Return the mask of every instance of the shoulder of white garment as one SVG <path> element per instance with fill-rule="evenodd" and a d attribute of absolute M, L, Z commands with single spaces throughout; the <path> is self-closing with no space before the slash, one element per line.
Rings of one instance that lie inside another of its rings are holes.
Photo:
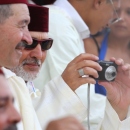
<path fill-rule="evenodd" d="M 6 68 L 2 67 L 2 69 L 7 79 L 8 78 L 14 76 L 16 76 L 16 74 L 10 70 Z"/>

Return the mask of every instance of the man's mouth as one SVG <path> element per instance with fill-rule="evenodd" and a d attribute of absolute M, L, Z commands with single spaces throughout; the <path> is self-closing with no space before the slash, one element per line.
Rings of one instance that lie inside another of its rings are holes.
<path fill-rule="evenodd" d="M 23 66 L 28 66 L 32 68 L 37 67 L 35 68 L 39 67 L 37 68 L 41 67 L 42 62 L 40 62 L 42 61 L 37 59 L 37 58 L 32 58 L 28 59 L 25 59 L 22 63 Z"/>
<path fill-rule="evenodd" d="M 22 65 L 35 66 L 33 67 L 38 66 L 39 68 L 40 65 L 36 63 L 26 63 Z"/>
<path fill-rule="evenodd" d="M 9 127 L 4 129 L 5 130 L 17 130 L 17 128 L 15 124 L 14 124 L 10 126 Z"/>

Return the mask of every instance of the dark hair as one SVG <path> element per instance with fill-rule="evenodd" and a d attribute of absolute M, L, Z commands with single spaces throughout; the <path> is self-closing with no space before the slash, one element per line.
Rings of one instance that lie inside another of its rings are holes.
<path fill-rule="evenodd" d="M 38 5 L 45 5 L 52 4 L 57 0 L 31 0 Z"/>

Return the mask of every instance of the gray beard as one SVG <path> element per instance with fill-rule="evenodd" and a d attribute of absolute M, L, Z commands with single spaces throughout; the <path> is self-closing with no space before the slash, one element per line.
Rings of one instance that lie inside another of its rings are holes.
<path fill-rule="evenodd" d="M 31 71 L 29 72 L 25 71 L 23 67 L 25 65 L 23 64 L 30 63 L 34 63 L 40 66 L 41 66 L 42 62 L 41 64 L 41 61 L 36 58 L 27 58 L 29 59 L 25 59 L 21 64 L 16 67 L 12 68 L 11 71 L 12 71 L 18 76 L 24 79 L 24 81 L 32 81 L 33 80 L 38 76 L 39 72 L 37 73 L 32 71 L 31 73 Z"/>
<path fill-rule="evenodd" d="M 38 73 L 30 72 L 26 72 L 24 69 L 22 64 L 20 64 L 20 65 L 16 67 L 11 69 L 11 71 L 12 71 L 18 76 L 24 79 L 24 81 L 32 81 L 33 80 L 38 76 L 39 72 Z"/>

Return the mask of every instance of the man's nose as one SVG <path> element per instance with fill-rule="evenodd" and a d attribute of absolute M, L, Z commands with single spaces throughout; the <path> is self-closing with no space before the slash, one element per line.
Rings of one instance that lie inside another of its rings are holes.
<path fill-rule="evenodd" d="M 119 16 L 122 20 L 123 21 L 124 20 L 126 15 L 125 14 L 122 10 L 119 14 Z"/>
<path fill-rule="evenodd" d="M 17 110 L 16 109 L 12 103 L 12 108 L 11 106 L 9 113 L 10 111 L 9 116 L 9 121 L 11 124 L 15 124 L 19 122 L 20 120 L 21 122 L 21 117 Z"/>
<path fill-rule="evenodd" d="M 27 42 L 27 44 L 31 45 L 32 43 L 32 38 L 30 34 L 28 29 L 26 29 L 25 31 L 24 29 L 23 37 L 22 41 L 23 40 Z"/>
<path fill-rule="evenodd" d="M 40 60 L 41 58 L 42 60 L 43 52 L 41 48 L 41 45 L 39 43 L 33 50 L 31 53 L 31 57 L 35 57 Z"/>

